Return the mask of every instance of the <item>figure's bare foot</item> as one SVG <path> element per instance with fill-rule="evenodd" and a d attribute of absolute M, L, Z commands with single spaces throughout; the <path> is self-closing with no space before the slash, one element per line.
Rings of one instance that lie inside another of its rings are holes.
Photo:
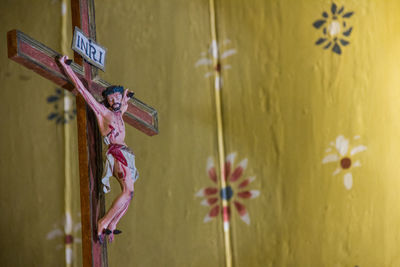
<path fill-rule="evenodd" d="M 111 243 L 113 242 L 114 238 L 114 234 L 113 232 L 115 228 L 115 226 L 111 224 L 109 224 L 108 227 L 108 242 Z"/>
<path fill-rule="evenodd" d="M 97 226 L 97 232 L 98 236 L 105 234 L 105 229 L 106 231 L 107 227 L 104 223 L 103 220 L 99 220 Z"/>
<path fill-rule="evenodd" d="M 100 244 L 103 244 L 104 242 L 104 236 L 105 235 L 102 234 L 98 235 L 98 239 Z"/>
<path fill-rule="evenodd" d="M 114 238 L 114 231 L 108 228 L 106 229 L 105 230 L 105 234 L 106 234 L 108 238 L 108 242 L 111 243 L 113 242 Z"/>
<path fill-rule="evenodd" d="M 108 236 L 108 242 L 111 243 L 114 241 L 114 234 L 117 235 L 122 233 L 122 231 L 117 229 L 116 229 L 112 231 L 110 229 L 106 229 L 105 231 L 107 236 Z"/>
<path fill-rule="evenodd" d="M 108 242 L 111 243 L 112 243 L 114 239 L 114 235 L 112 232 L 109 236 L 108 234 Z"/>

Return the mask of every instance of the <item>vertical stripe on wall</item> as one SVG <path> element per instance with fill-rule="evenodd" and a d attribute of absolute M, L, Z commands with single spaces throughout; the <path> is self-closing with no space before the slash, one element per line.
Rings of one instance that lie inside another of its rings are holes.
<path fill-rule="evenodd" d="M 215 82 L 214 81 L 215 99 L 216 110 L 217 128 L 217 134 L 219 165 L 220 177 L 219 181 L 219 185 L 224 191 L 227 187 L 227 181 L 225 178 L 225 171 L 224 164 L 225 160 L 224 141 L 223 135 L 222 114 L 222 105 L 221 94 L 222 86 L 221 82 L 220 61 L 218 47 L 218 38 L 216 30 L 216 21 L 215 4 L 214 0 L 209 0 L 210 16 L 211 37 L 212 43 L 211 47 L 212 51 L 212 55 L 214 76 Z M 229 202 L 225 199 L 221 197 L 222 205 L 222 210 L 223 228 L 225 248 L 225 257 L 226 267 L 232 267 L 232 256 L 231 237 L 229 221 Z"/>
<path fill-rule="evenodd" d="M 65 256 L 66 266 L 68 267 L 72 266 L 73 260 L 73 229 L 72 206 L 72 177 L 71 170 L 72 172 L 71 149 L 71 133 L 72 135 L 71 123 L 63 123 L 64 141 L 64 179 L 65 183 L 64 192 L 64 204 L 65 214 L 64 231 L 65 237 L 64 241 L 65 247 Z M 61 3 L 61 49 L 61 53 L 65 56 L 68 52 L 68 45 L 69 43 L 67 39 L 67 0 L 62 0 Z M 62 89 L 64 98 L 64 112 L 69 107 L 73 100 L 70 93 Z"/>

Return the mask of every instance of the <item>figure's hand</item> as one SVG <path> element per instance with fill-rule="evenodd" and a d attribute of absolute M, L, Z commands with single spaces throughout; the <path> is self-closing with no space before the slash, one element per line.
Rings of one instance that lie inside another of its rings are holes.
<path fill-rule="evenodd" d="M 59 61 L 63 67 L 66 67 L 67 65 L 69 66 L 72 62 L 72 60 L 68 59 L 68 57 L 64 55 L 64 57 L 63 55 L 60 59 L 59 57 Z"/>
<path fill-rule="evenodd" d="M 132 92 L 128 90 L 130 89 L 125 89 L 123 96 L 122 102 L 122 106 L 121 109 L 122 113 L 125 113 L 128 107 L 128 103 L 129 99 L 135 94 Z"/>
<path fill-rule="evenodd" d="M 127 95 L 127 97 L 132 98 L 134 96 L 134 92 L 129 91 Z"/>
<path fill-rule="evenodd" d="M 125 88 L 124 95 L 124 100 L 128 101 L 128 100 L 134 96 L 134 92 L 129 91 L 129 88 L 127 88 L 126 90 Z"/>

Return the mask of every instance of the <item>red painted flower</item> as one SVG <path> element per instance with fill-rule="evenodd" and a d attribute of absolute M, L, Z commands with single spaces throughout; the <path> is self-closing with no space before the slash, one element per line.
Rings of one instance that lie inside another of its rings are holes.
<path fill-rule="evenodd" d="M 247 166 L 248 160 L 244 158 L 234 169 L 233 166 L 234 160 L 236 156 L 236 153 L 232 153 L 227 156 L 224 168 L 224 179 L 226 183 L 226 187 L 219 189 L 218 186 L 218 178 L 215 167 L 214 162 L 212 157 L 208 158 L 207 169 L 208 176 L 214 184 L 214 186 L 204 188 L 198 191 L 196 195 L 198 197 L 204 197 L 204 199 L 201 203 L 202 205 L 210 207 L 210 210 L 204 219 L 204 223 L 210 221 L 216 217 L 221 211 L 224 221 L 225 230 L 229 226 L 230 214 L 230 206 L 234 206 L 242 221 L 249 225 L 250 223 L 250 218 L 246 208 L 242 201 L 246 199 L 250 199 L 258 197 L 260 193 L 259 190 L 250 190 L 246 189 L 249 184 L 255 180 L 255 177 L 242 178 L 245 170 Z M 222 200 L 226 200 L 230 205 L 222 207 Z"/>

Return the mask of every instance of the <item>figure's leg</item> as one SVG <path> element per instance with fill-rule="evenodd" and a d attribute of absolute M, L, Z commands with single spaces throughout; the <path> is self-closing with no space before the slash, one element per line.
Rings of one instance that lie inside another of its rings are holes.
<path fill-rule="evenodd" d="M 131 193 L 129 202 L 125 203 L 125 205 L 123 209 L 117 214 L 114 217 L 110 223 L 107 228 L 111 232 L 108 236 L 108 240 L 110 243 L 113 242 L 114 238 L 114 230 L 115 230 L 117 225 L 120 220 L 125 214 L 127 211 L 131 201 L 132 201 L 134 193 L 134 191 L 131 192 Z"/>
<path fill-rule="evenodd" d="M 129 206 L 134 194 L 132 190 L 130 197 L 130 201 L 126 203 L 123 209 L 117 214 L 116 215 L 112 220 L 109 225 L 108 228 L 109 229 L 112 231 L 116 229 L 116 226 L 121 218 L 124 216 Z"/>
<path fill-rule="evenodd" d="M 114 239 L 114 231 L 116 230 L 116 226 L 119 221 L 126 212 L 129 206 L 129 203 L 126 203 L 125 208 L 115 216 L 111 222 L 108 226 L 107 228 L 109 232 L 108 237 L 108 241 L 111 243 Z"/>
<path fill-rule="evenodd" d="M 134 187 L 132 178 L 130 178 L 131 174 L 130 170 L 118 162 L 114 166 L 114 174 L 121 186 L 122 191 L 120 195 L 115 199 L 110 208 L 105 215 L 105 216 L 98 221 L 98 235 L 101 235 L 104 229 L 107 229 L 112 220 L 124 210 L 128 207 Z"/>

